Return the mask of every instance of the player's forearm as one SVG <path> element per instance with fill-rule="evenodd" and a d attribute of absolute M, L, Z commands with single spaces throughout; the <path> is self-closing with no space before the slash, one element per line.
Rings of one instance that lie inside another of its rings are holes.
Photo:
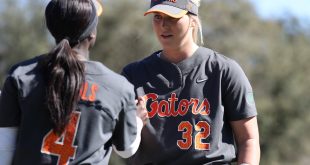
<path fill-rule="evenodd" d="M 259 165 L 260 157 L 260 148 L 259 144 L 258 139 L 249 139 L 240 144 L 238 144 L 238 165 L 242 164 L 255 165 Z"/>
<path fill-rule="evenodd" d="M 138 149 L 141 141 L 141 132 L 144 124 L 143 124 L 142 120 L 138 117 L 136 118 L 137 124 L 137 135 L 135 139 L 129 147 L 122 151 L 118 150 L 117 149 L 113 144 L 113 148 L 116 153 L 123 158 L 128 158 L 135 154 L 135 153 Z"/>
<path fill-rule="evenodd" d="M 0 159 L 1 165 L 10 165 L 12 161 L 14 152 L 15 150 L 18 127 L 0 127 Z"/>

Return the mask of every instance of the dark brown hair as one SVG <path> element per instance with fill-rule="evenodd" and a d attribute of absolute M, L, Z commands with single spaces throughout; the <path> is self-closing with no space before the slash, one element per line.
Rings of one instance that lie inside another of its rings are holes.
<path fill-rule="evenodd" d="M 92 21 L 94 7 L 91 0 L 51 0 L 47 6 L 45 12 L 46 24 L 48 29 L 54 38 L 57 44 L 55 48 L 47 55 L 46 71 L 47 89 L 47 105 L 52 123 L 54 132 L 58 134 L 61 134 L 70 120 L 71 113 L 76 110 L 79 99 L 79 92 L 85 79 L 83 62 L 79 60 L 76 54 L 72 51 L 72 47 L 80 43 L 80 37 Z"/>

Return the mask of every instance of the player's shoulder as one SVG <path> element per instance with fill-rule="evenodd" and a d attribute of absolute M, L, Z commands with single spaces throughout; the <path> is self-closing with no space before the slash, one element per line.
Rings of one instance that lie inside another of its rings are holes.
<path fill-rule="evenodd" d="M 220 69 L 221 70 L 225 70 L 236 67 L 239 67 L 239 64 L 233 59 L 229 57 L 214 50 L 206 48 L 203 48 L 206 53 L 208 51 L 210 56 L 209 59 L 209 63 L 214 67 L 216 67 Z"/>
<path fill-rule="evenodd" d="M 129 87 L 130 89 L 131 85 L 127 79 L 122 75 L 110 69 L 100 62 L 96 61 L 85 61 L 86 70 L 85 70 L 87 77 L 89 77 L 94 81 L 95 81 L 100 84 L 104 85 L 116 90 L 117 89 L 123 88 L 125 89 Z"/>
<path fill-rule="evenodd" d="M 162 51 L 160 50 L 159 50 L 142 59 L 132 62 L 126 65 L 123 69 L 122 74 L 128 75 L 133 74 L 141 73 L 146 71 L 147 70 L 146 68 L 154 66 L 154 64 L 158 61 L 158 57 L 157 54 Z"/>
<path fill-rule="evenodd" d="M 39 61 L 40 63 L 41 59 L 45 57 L 45 55 L 40 55 L 17 63 L 11 67 L 9 71 L 9 75 L 13 76 L 17 76 L 29 74 L 31 72 L 32 74 L 34 70 L 39 66 Z"/>
<path fill-rule="evenodd" d="M 105 79 L 105 81 L 109 80 L 114 81 L 125 81 L 126 79 L 125 77 L 118 73 L 112 70 L 100 62 L 96 61 L 85 61 L 84 64 L 85 62 L 86 71 L 85 69 L 86 74 L 92 77 L 97 77 L 101 79 Z"/>
<path fill-rule="evenodd" d="M 83 61 L 85 66 L 85 73 L 91 75 L 98 75 L 113 76 L 111 77 L 116 76 L 117 78 L 117 73 L 116 73 L 110 69 L 100 62 L 96 61 L 92 61 L 91 60 L 87 61 Z"/>
<path fill-rule="evenodd" d="M 142 59 L 132 62 L 128 64 L 124 67 L 124 70 L 131 70 L 140 69 L 138 68 L 145 66 L 143 65 L 147 65 L 155 61 L 153 60 L 157 58 L 157 54 L 162 51 L 160 50 L 161 51 L 157 51 Z"/>

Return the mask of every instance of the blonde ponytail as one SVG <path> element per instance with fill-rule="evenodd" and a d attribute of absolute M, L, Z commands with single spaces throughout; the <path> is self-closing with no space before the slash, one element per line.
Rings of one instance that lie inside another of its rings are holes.
<path fill-rule="evenodd" d="M 193 15 L 189 14 L 190 18 L 191 18 L 196 22 L 196 26 L 194 27 L 193 34 L 193 38 L 194 42 L 198 45 L 202 45 L 200 46 L 204 45 L 203 37 L 202 28 L 201 22 L 198 16 Z"/>
<path fill-rule="evenodd" d="M 204 45 L 203 37 L 202 28 L 201 21 L 198 15 L 197 16 L 189 14 L 191 18 L 193 18 L 195 21 L 197 26 L 195 26 L 195 29 L 193 31 L 193 38 L 194 42 L 198 45 Z M 201 2 L 201 0 L 191 0 L 199 9 Z"/>

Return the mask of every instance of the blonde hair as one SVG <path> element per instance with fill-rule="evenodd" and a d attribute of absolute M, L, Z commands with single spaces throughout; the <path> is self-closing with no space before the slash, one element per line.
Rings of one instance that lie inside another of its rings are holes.
<path fill-rule="evenodd" d="M 191 14 L 189 14 L 190 19 L 191 18 L 195 21 L 196 25 L 194 28 L 193 33 L 193 38 L 194 42 L 198 45 L 204 45 L 202 30 L 202 27 L 201 22 L 199 17 Z"/>
<path fill-rule="evenodd" d="M 194 18 L 193 19 L 196 23 L 197 27 L 196 25 L 193 31 L 193 38 L 195 43 L 199 45 L 203 45 L 204 44 L 202 30 L 201 20 L 200 20 L 199 16 L 194 16 L 196 15 L 189 14 L 190 18 Z M 201 0 L 191 0 L 199 9 L 201 2 Z"/>

